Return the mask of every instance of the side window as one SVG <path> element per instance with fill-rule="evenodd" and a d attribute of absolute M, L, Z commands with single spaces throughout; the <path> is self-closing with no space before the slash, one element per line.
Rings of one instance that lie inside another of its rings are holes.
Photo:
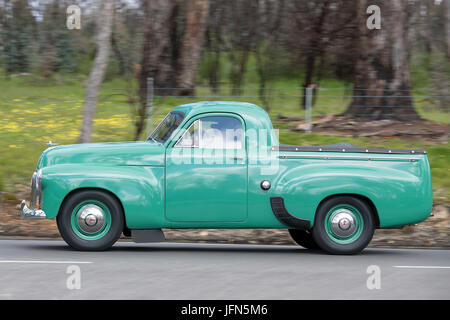
<path fill-rule="evenodd" d="M 175 147 L 179 147 L 198 148 L 199 146 L 199 131 L 200 121 L 196 120 L 183 135 L 178 141 L 175 146 Z"/>
<path fill-rule="evenodd" d="M 187 147 L 221 149 L 241 149 L 243 144 L 242 141 L 242 124 L 237 118 L 224 116 L 213 116 L 211 117 L 206 117 L 196 120 L 176 143 L 175 147 Z"/>

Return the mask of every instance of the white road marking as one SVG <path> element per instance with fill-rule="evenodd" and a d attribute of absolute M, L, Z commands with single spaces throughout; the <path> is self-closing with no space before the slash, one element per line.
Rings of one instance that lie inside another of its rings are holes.
<path fill-rule="evenodd" d="M 89 264 L 93 262 L 83 261 L 52 261 L 32 260 L 0 260 L 0 263 L 9 263 L 36 264 Z"/>
<path fill-rule="evenodd" d="M 450 266 L 393 266 L 396 268 L 402 268 L 419 269 L 450 269 Z"/>

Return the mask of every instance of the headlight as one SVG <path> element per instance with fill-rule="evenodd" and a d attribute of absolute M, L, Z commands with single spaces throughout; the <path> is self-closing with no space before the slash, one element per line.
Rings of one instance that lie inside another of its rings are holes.
<path fill-rule="evenodd" d="M 30 204 L 32 208 L 40 209 L 41 207 L 42 186 L 42 169 L 40 169 L 32 175 L 31 184 L 31 189 Z"/>

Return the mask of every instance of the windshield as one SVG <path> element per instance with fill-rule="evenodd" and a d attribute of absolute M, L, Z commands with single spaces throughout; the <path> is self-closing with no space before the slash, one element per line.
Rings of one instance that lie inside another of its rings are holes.
<path fill-rule="evenodd" d="M 166 116 L 151 134 L 147 140 L 153 140 L 162 143 L 166 142 L 173 132 L 181 123 L 185 117 L 183 113 L 176 111 L 172 111 L 166 115 Z"/>

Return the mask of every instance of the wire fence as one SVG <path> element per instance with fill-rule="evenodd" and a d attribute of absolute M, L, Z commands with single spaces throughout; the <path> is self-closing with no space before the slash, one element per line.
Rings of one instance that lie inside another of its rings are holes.
<path fill-rule="evenodd" d="M 215 89 L 202 85 L 192 88 L 168 87 L 155 87 L 153 79 L 149 78 L 147 85 L 142 92 L 147 92 L 145 99 L 148 106 L 147 111 L 148 123 L 153 124 L 153 115 L 163 106 L 171 106 L 198 101 L 212 100 L 239 101 L 257 104 L 266 109 L 272 116 L 281 117 L 296 117 L 310 124 L 315 117 L 333 114 L 340 114 L 347 110 L 350 105 L 357 110 L 356 115 L 363 117 L 373 114 L 376 119 L 381 113 L 383 117 L 397 116 L 401 113 L 417 113 L 423 118 L 439 122 L 450 123 L 450 94 L 449 89 L 439 90 L 425 88 L 421 89 L 385 89 L 381 95 L 373 95 L 374 90 L 367 88 L 337 87 L 317 87 L 313 88 L 293 87 L 271 87 L 267 88 L 249 87 L 236 88 L 222 84 L 219 88 Z M 98 99 L 100 103 L 109 102 L 115 104 L 122 104 L 133 105 L 136 109 L 142 100 L 139 96 L 139 87 L 131 87 L 121 88 L 108 88 L 101 91 Z M 78 96 L 64 98 L 35 95 L 31 97 L 25 96 L 19 99 L 0 99 L 0 109 L 13 105 L 18 100 L 25 102 L 74 103 L 81 107 L 84 97 Z M 182 90 L 190 94 L 186 95 L 176 94 Z M 238 89 L 242 94 L 231 94 Z M 162 114 L 157 116 L 158 121 Z"/>

